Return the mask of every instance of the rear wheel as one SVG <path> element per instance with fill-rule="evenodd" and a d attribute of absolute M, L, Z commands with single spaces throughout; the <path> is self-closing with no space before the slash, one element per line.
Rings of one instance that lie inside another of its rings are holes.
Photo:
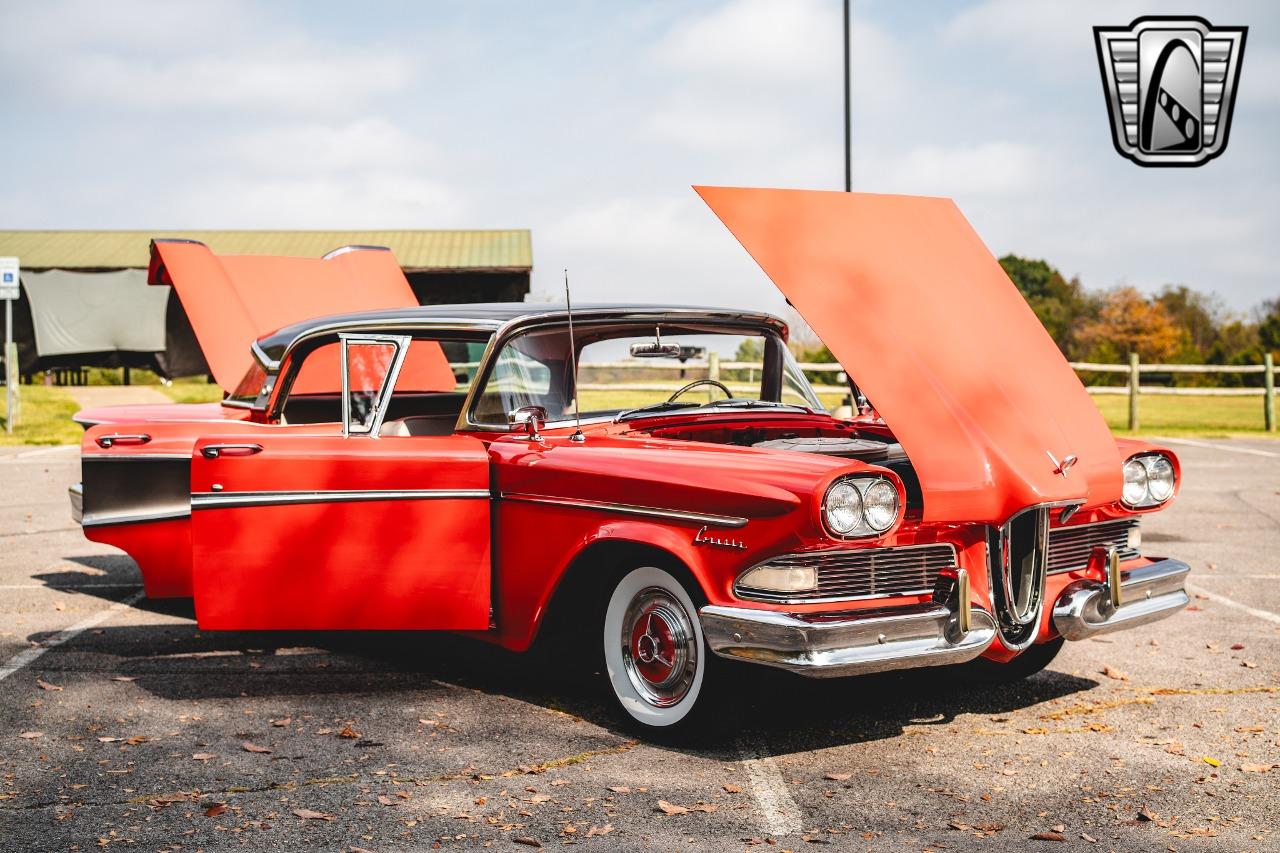
<path fill-rule="evenodd" d="M 1008 662 L 1002 663 L 983 658 L 979 658 L 962 665 L 963 676 L 989 684 L 1005 684 L 1017 682 L 1032 676 L 1046 668 L 1054 659 L 1064 645 L 1064 638 L 1058 637 L 1048 642 L 1032 645 Z"/>
<path fill-rule="evenodd" d="M 707 675 L 709 652 L 705 645 L 696 606 L 690 592 L 670 571 L 647 565 L 633 570 L 619 580 L 610 597 L 606 608 L 602 638 L 607 677 L 616 702 L 631 721 L 649 730 L 685 729 L 696 719 Z"/>

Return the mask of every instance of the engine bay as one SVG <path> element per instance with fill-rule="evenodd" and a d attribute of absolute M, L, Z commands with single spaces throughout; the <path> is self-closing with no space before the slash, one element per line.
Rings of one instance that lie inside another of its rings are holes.
<path fill-rule="evenodd" d="M 801 419 L 787 419 L 780 422 L 761 423 L 723 422 L 686 423 L 647 429 L 642 432 L 657 438 L 682 441 L 693 441 L 749 447 L 765 450 L 808 453 L 857 460 L 892 470 L 902 479 L 907 495 L 907 510 L 922 508 L 922 494 L 917 476 L 903 448 L 883 424 L 862 425 L 839 421 L 819 423 Z"/>

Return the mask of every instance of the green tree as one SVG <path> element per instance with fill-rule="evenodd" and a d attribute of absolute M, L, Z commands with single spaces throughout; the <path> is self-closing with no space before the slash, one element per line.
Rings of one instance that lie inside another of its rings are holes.
<path fill-rule="evenodd" d="M 1024 258 L 1010 254 L 1000 259 L 1001 266 L 1020 291 L 1040 321 L 1064 353 L 1073 354 L 1075 329 L 1088 314 L 1090 306 L 1083 287 L 1078 278 L 1066 279 L 1059 271 L 1044 260 Z"/>

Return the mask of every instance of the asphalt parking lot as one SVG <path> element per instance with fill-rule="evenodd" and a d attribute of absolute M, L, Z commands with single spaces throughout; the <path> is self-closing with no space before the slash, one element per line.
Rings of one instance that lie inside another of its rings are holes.
<path fill-rule="evenodd" d="M 698 742 L 668 745 L 639 742 L 614 718 L 592 685 L 571 683 L 522 658 L 457 638 L 410 635 L 201 633 L 188 603 L 141 600 L 137 569 L 127 557 L 85 540 L 68 516 L 65 488 L 79 476 L 76 448 L 0 450 L 0 834 L 6 850 L 125 848 L 144 850 L 383 850 L 581 846 L 593 849 L 800 850 L 819 843 L 850 850 L 1277 850 L 1280 841 L 1280 441 L 1207 441 L 1171 444 L 1183 460 L 1185 486 L 1177 505 L 1146 522 L 1144 551 L 1180 557 L 1193 565 L 1193 606 L 1169 621 L 1068 646 L 1049 670 L 1013 688 L 981 688 L 921 673 L 825 683 L 769 675 L 738 685 L 722 727 Z"/>

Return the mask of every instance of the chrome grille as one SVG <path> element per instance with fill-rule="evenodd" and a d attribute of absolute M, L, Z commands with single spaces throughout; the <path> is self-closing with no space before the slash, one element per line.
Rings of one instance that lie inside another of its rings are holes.
<path fill-rule="evenodd" d="M 957 565 L 955 549 L 947 543 L 917 546 L 830 550 L 784 555 L 757 565 L 781 568 L 813 567 L 817 569 L 818 588 L 807 592 L 783 593 L 735 585 L 735 592 L 739 597 L 778 602 L 806 602 L 925 594 L 933 592 L 940 570 Z"/>
<path fill-rule="evenodd" d="M 1096 548 L 1116 548 L 1121 561 L 1134 559 L 1140 556 L 1139 552 L 1128 544 L 1129 531 L 1139 526 L 1138 518 L 1128 518 L 1054 529 L 1050 530 L 1047 563 L 1047 572 L 1058 573 L 1082 569 L 1087 565 L 1092 550 Z"/>

